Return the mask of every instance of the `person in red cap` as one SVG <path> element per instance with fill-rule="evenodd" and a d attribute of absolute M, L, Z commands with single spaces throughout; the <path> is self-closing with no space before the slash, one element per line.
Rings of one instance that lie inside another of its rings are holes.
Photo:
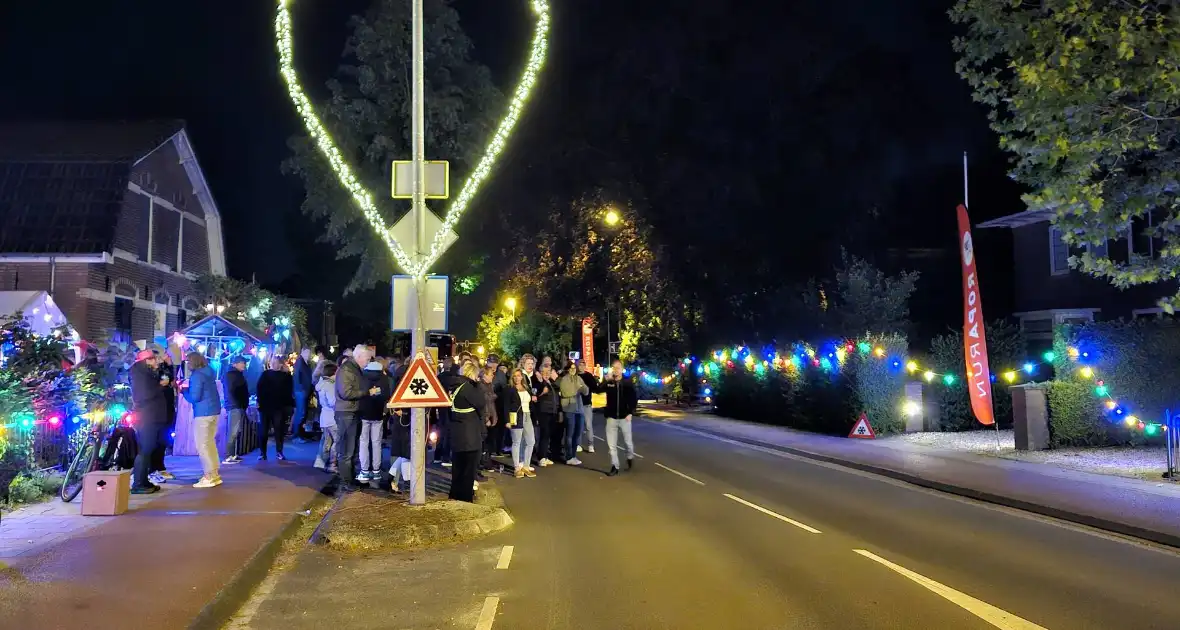
<path fill-rule="evenodd" d="M 150 461 L 158 440 L 159 428 L 167 422 L 167 402 L 164 391 L 167 384 L 161 382 L 157 366 L 158 359 L 151 349 L 136 353 L 136 361 L 130 369 L 130 382 L 134 407 L 134 420 L 138 445 L 138 450 L 134 465 L 133 487 L 130 491 L 134 494 L 148 494 L 160 491 L 159 487 L 149 481 L 148 476 Z"/>

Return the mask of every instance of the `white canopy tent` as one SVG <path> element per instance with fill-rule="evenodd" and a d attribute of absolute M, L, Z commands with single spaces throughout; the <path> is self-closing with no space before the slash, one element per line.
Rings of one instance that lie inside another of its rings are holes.
<path fill-rule="evenodd" d="M 56 328 L 67 326 L 71 341 L 75 343 L 80 339 L 77 332 L 69 323 L 66 317 L 47 291 L 0 291 L 0 316 L 18 315 L 24 317 L 29 323 L 32 332 L 38 335 L 51 335 Z M 75 344 L 74 349 L 75 356 L 75 364 L 79 359 L 80 349 Z"/>

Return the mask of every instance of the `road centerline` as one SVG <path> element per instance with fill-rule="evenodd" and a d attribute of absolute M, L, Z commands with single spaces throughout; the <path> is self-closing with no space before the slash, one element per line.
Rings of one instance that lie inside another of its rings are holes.
<path fill-rule="evenodd" d="M 696 484 L 702 486 L 706 485 L 705 483 L 690 476 L 669 467 L 658 462 L 654 462 L 655 465 L 661 468 Z"/>
<path fill-rule="evenodd" d="M 498 570 L 508 569 L 514 552 L 514 546 L 505 545 L 502 550 L 495 568 Z"/>
<path fill-rule="evenodd" d="M 494 623 L 498 607 L 499 597 L 495 596 L 489 596 L 485 598 L 475 629 L 476 630 L 491 630 Z"/>
<path fill-rule="evenodd" d="M 745 500 L 731 494 L 725 493 L 723 496 L 758 511 L 787 523 L 814 534 L 822 534 L 820 530 L 790 518 L 777 513 Z"/>
<path fill-rule="evenodd" d="M 894 563 L 864 549 L 853 549 L 855 553 L 874 561 L 911 580 L 971 613 L 991 625 L 1002 630 L 1046 630 L 1045 628 L 938 582 Z"/>

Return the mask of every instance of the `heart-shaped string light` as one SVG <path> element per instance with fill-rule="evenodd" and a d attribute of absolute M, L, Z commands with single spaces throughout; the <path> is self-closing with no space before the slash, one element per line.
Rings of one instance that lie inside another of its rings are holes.
<path fill-rule="evenodd" d="M 416 277 L 425 276 L 430 266 L 441 256 L 444 236 L 452 230 L 492 170 L 523 110 L 546 58 L 550 23 L 549 5 L 546 0 L 532 0 L 531 5 L 537 19 L 530 55 L 523 74 L 510 102 L 507 114 L 501 121 L 483 155 L 451 204 L 423 259 L 415 261 L 392 236 L 391 231 L 377 210 L 373 195 L 362 186 L 323 125 L 300 84 L 294 66 L 293 39 L 290 13 L 288 9 L 291 0 L 279 0 L 275 26 L 281 74 L 287 85 L 289 95 L 309 134 L 344 188 L 348 191 L 370 225 L 379 235 L 403 270 Z"/>

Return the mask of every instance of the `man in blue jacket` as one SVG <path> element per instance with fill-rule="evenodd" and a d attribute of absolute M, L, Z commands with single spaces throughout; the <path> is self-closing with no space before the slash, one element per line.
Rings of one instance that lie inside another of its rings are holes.
<path fill-rule="evenodd" d="M 311 348 L 304 346 L 294 364 L 293 377 L 295 408 L 292 416 L 290 433 L 297 433 L 297 441 L 304 443 L 308 442 L 312 436 L 304 421 L 313 387 L 312 369 L 309 362 L 312 355 Z"/>

